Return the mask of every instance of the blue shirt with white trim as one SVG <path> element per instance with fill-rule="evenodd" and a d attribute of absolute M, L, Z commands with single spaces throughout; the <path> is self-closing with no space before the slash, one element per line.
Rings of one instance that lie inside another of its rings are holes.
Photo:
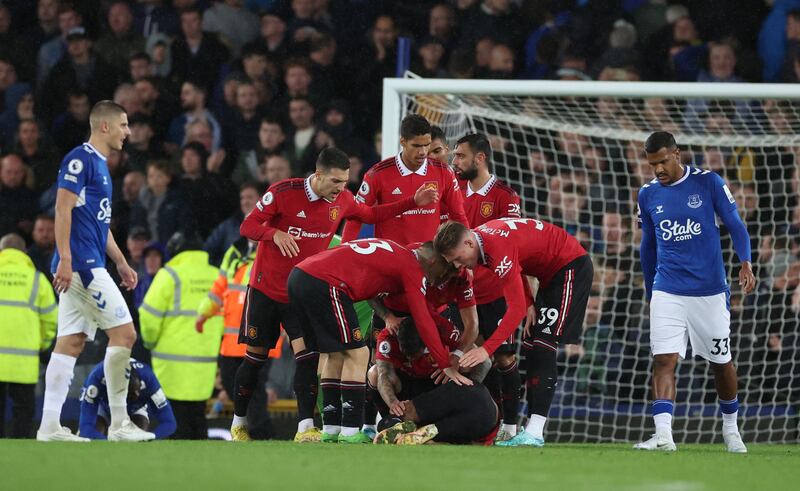
<path fill-rule="evenodd" d="M 641 259 L 648 297 L 654 289 L 677 295 L 692 296 L 708 296 L 730 291 L 721 249 L 718 217 L 732 231 L 736 230 L 735 243 L 737 254 L 742 261 L 750 261 L 749 238 L 746 247 L 741 246 L 740 231 L 744 227 L 738 214 L 735 199 L 722 178 L 713 172 L 692 166 L 685 166 L 683 178 L 669 185 L 662 185 L 656 178 L 642 187 L 638 195 L 639 216 L 642 232 Z"/>
<path fill-rule="evenodd" d="M 58 189 L 66 189 L 78 195 L 78 201 L 72 211 L 72 221 L 70 233 L 70 246 L 72 257 L 72 270 L 78 272 L 105 266 L 106 258 L 106 247 L 111 218 L 112 184 L 105 157 L 88 142 L 75 148 L 66 155 L 61 163 L 57 180 Z M 51 271 L 55 273 L 60 257 L 57 247 L 51 265 Z"/>

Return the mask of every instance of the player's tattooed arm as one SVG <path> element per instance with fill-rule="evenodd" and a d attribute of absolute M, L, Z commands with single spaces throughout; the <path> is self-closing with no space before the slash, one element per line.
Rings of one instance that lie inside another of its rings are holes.
<path fill-rule="evenodd" d="M 398 416 L 403 416 L 404 412 L 403 405 L 396 395 L 402 388 L 402 386 L 394 367 L 389 363 L 385 361 L 377 361 L 376 365 L 378 369 L 378 374 L 377 389 L 382 398 L 389 408 L 391 414 Z"/>
<path fill-rule="evenodd" d="M 385 306 L 380 298 L 376 297 L 367 301 L 368 303 L 379 317 L 384 320 L 385 325 L 385 329 L 387 329 L 393 334 L 397 334 L 400 324 L 405 317 L 397 317 Z"/>

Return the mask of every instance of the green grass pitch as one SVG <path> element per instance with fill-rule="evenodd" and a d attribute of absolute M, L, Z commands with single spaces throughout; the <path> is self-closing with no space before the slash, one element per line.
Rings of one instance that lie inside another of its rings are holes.
<path fill-rule="evenodd" d="M 654 453 L 635 451 L 622 444 L 549 445 L 543 449 L 446 446 L 401 447 L 364 445 L 350 446 L 328 444 L 300 445 L 287 442 L 234 443 L 218 441 L 198 442 L 166 441 L 140 444 L 97 442 L 86 444 L 49 443 L 15 440 L 0 440 L 0 488 L 6 491 L 29 490 L 92 490 L 97 489 L 151 491 L 163 490 L 190 491 L 204 490 L 237 491 L 247 489 L 284 490 L 397 490 L 410 491 L 433 490 L 603 490 L 618 491 L 639 490 L 686 491 L 715 490 L 746 490 L 750 491 L 798 489 L 800 478 L 800 445 L 751 445 L 748 455 L 727 454 L 721 445 L 681 445 L 677 453 Z"/>

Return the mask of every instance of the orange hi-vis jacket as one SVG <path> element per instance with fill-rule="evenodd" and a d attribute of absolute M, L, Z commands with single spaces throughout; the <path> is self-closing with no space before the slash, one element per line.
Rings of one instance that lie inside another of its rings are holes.
<path fill-rule="evenodd" d="M 238 339 L 250 273 L 255 257 L 256 249 L 245 246 L 246 250 L 242 251 L 235 243 L 227 251 L 221 264 L 219 276 L 215 281 L 207 298 L 203 300 L 198 310 L 199 314 L 205 317 L 221 314 L 224 318 L 224 332 L 219 355 L 227 357 L 244 357 L 246 350 L 246 344 L 239 344 Z M 281 336 L 275 346 L 269 352 L 269 358 L 280 358 L 283 339 Z"/>

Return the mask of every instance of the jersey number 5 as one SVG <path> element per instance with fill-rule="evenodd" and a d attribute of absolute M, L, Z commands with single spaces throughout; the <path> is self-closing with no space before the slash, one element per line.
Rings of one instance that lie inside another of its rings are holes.
<path fill-rule="evenodd" d="M 393 252 L 391 245 L 387 242 L 382 240 L 368 239 L 359 240 L 348 242 L 349 247 L 355 252 L 359 254 L 368 255 L 373 253 L 378 249 L 382 249 L 389 252 Z"/>

